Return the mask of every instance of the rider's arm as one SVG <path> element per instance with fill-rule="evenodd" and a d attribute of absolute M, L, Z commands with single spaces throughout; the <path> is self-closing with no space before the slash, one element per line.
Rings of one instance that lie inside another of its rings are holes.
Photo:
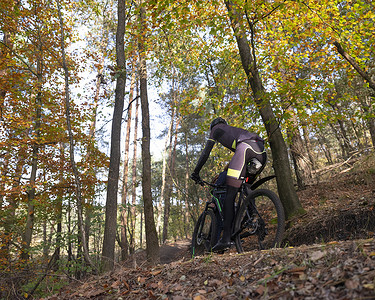
<path fill-rule="evenodd" d="M 208 139 L 205 146 L 204 150 L 202 152 L 195 168 L 194 171 L 195 174 L 199 174 L 200 171 L 203 166 L 206 162 L 215 143 L 216 142 L 212 139 Z"/>

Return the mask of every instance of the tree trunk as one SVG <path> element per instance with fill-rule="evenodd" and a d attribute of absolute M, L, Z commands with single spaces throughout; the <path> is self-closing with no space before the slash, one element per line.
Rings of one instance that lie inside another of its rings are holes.
<path fill-rule="evenodd" d="M 334 163 L 333 160 L 331 152 L 330 153 L 331 146 L 330 144 L 322 133 L 319 133 L 317 134 L 319 143 L 321 148 L 322 148 L 323 152 L 324 153 L 327 160 L 328 164 L 332 165 Z"/>
<path fill-rule="evenodd" d="M 115 94 L 115 103 L 112 123 L 111 140 L 110 161 L 108 177 L 107 192 L 105 218 L 105 224 L 102 257 L 102 270 L 107 271 L 112 270 L 114 266 L 114 256 L 117 221 L 117 199 L 119 174 L 121 126 L 125 92 L 126 72 L 126 64 L 124 44 L 125 24 L 125 0 L 118 0 L 118 20 L 116 36 L 116 53 L 117 75 Z"/>
<path fill-rule="evenodd" d="M 151 189 L 151 165 L 150 142 L 150 131 L 149 106 L 147 92 L 147 74 L 146 63 L 145 40 L 146 29 L 145 16 L 146 12 L 140 0 L 140 23 L 141 29 L 139 41 L 140 69 L 140 91 L 142 115 L 142 160 L 143 164 L 142 169 L 142 191 L 144 204 L 145 222 L 146 244 L 146 252 L 149 263 L 153 265 L 159 263 L 159 247 L 154 218 L 153 205 Z"/>
<path fill-rule="evenodd" d="M 243 15 L 238 12 L 231 1 L 225 1 L 238 47 L 243 68 L 246 74 L 252 90 L 255 103 L 259 108 L 261 116 L 267 132 L 272 153 L 274 167 L 279 195 L 285 210 L 286 218 L 288 219 L 295 215 L 299 215 L 303 210 L 295 189 L 294 188 L 288 156 L 287 148 L 278 123 L 273 113 L 270 102 L 265 97 L 265 92 L 256 63 L 255 56 L 255 49 L 251 50 L 249 43 L 246 38 L 246 34 L 241 29 L 241 22 Z M 253 24 L 248 24 L 251 26 L 252 36 L 254 33 Z"/>
<path fill-rule="evenodd" d="M 314 157 L 312 149 L 310 140 L 309 133 L 307 130 L 307 125 L 304 120 L 302 123 L 302 127 L 304 140 L 305 145 L 310 162 L 311 166 L 312 166 L 312 170 L 315 170 L 316 168 L 316 161 Z"/>
<path fill-rule="evenodd" d="M 188 198 L 189 184 L 190 178 L 189 161 L 190 161 L 189 157 L 188 138 L 186 130 L 185 132 L 185 182 L 185 187 L 184 200 L 185 204 L 184 215 L 184 228 L 185 238 L 189 238 L 188 237 L 190 233 L 190 226 L 189 218 L 190 220 L 189 213 L 190 210 L 189 205 L 189 196 Z"/>
<path fill-rule="evenodd" d="M 163 243 L 165 243 L 167 239 L 168 235 L 168 225 L 170 213 L 170 201 L 172 194 L 174 182 L 175 174 L 174 170 L 175 168 L 176 152 L 177 142 L 178 142 L 177 138 L 178 130 L 180 120 L 179 118 L 176 124 L 176 125 L 174 137 L 175 137 L 173 145 L 171 144 L 171 152 L 169 156 L 170 158 L 170 164 L 169 168 L 170 172 L 170 179 L 168 183 L 168 191 L 167 196 L 165 199 L 164 211 L 163 228 L 163 232 L 162 239 Z"/>
<path fill-rule="evenodd" d="M 138 127 L 139 103 L 138 96 L 138 84 L 137 87 L 137 94 L 136 107 L 135 118 L 133 148 L 133 154 L 132 177 L 132 203 L 130 212 L 130 254 L 134 253 L 135 249 L 135 235 L 136 217 L 137 213 L 136 206 L 136 193 L 137 181 L 136 183 L 137 175 L 137 151 L 138 143 L 137 139 Z"/>
<path fill-rule="evenodd" d="M 162 172 L 162 184 L 161 188 L 160 199 L 158 207 L 157 230 L 159 234 L 161 241 L 163 242 L 162 225 L 163 207 L 163 203 L 165 209 L 166 194 L 166 189 L 169 183 L 168 181 L 168 177 L 166 172 L 167 166 L 167 158 L 171 159 L 170 158 L 172 145 L 172 137 L 173 137 L 172 133 L 174 126 L 174 117 L 175 111 L 173 106 L 172 109 L 172 114 L 170 124 L 168 131 L 168 133 L 165 140 L 165 145 L 163 153 Z M 167 150 L 170 149 L 170 151 Z"/>
<path fill-rule="evenodd" d="M 311 166 L 309 163 L 309 159 L 307 158 L 307 154 L 305 150 L 302 138 L 299 131 L 299 128 L 296 116 L 292 110 L 292 123 L 287 130 L 288 138 L 290 142 L 290 148 L 296 176 L 297 184 L 299 189 L 304 189 L 311 178 Z"/>
<path fill-rule="evenodd" d="M 132 69 L 132 75 L 130 88 L 128 110 L 128 115 L 126 132 L 125 147 L 124 163 L 123 170 L 122 190 L 121 205 L 122 203 L 121 212 L 121 231 L 120 236 L 121 258 L 124 262 L 128 257 L 128 246 L 127 233 L 126 235 L 128 225 L 127 224 L 127 206 L 128 184 L 129 162 L 130 136 L 131 131 L 132 109 L 132 104 L 134 91 L 135 79 L 135 64 L 133 60 Z"/>

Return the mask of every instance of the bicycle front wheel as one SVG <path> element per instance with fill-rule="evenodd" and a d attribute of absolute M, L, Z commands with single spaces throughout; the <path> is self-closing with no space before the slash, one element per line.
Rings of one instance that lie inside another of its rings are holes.
<path fill-rule="evenodd" d="M 275 193 L 269 190 L 262 189 L 252 191 L 244 201 L 239 210 L 236 216 L 235 225 L 235 242 L 237 250 L 240 253 L 253 250 L 262 250 L 280 246 L 284 232 L 285 222 L 285 216 L 283 207 L 281 201 Z"/>
<path fill-rule="evenodd" d="M 207 252 L 211 252 L 212 247 L 216 244 L 217 238 L 217 225 L 215 213 L 212 209 L 207 209 L 209 210 L 203 212 L 198 219 L 193 233 L 191 251 L 192 257 L 202 255 Z"/>

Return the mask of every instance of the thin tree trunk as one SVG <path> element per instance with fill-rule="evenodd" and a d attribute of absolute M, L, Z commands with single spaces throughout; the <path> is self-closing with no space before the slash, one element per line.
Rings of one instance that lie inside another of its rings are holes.
<path fill-rule="evenodd" d="M 144 205 L 145 221 L 146 245 L 146 252 L 149 263 L 153 265 L 159 263 L 159 247 L 154 218 L 153 205 L 151 189 L 151 165 L 150 142 L 150 131 L 149 108 L 147 89 L 147 75 L 146 60 L 145 43 L 146 25 L 145 21 L 146 16 L 146 12 L 141 0 L 139 4 L 140 10 L 140 26 L 141 28 L 139 42 L 140 68 L 140 91 L 142 115 L 142 160 L 143 164 L 142 169 L 142 189 Z"/>
<path fill-rule="evenodd" d="M 61 250 L 62 236 L 62 232 L 63 210 L 63 206 L 62 204 L 63 200 L 63 196 L 62 192 L 61 192 L 56 195 L 57 199 L 56 204 L 57 204 L 55 208 L 56 212 L 56 219 L 57 223 L 56 234 L 56 261 L 60 261 Z M 63 165 L 65 160 L 64 150 L 63 143 L 60 143 L 59 147 L 60 161 L 60 165 Z M 59 179 L 60 183 L 64 182 L 63 181 L 63 174 L 62 170 L 60 170 Z"/>
<path fill-rule="evenodd" d="M 137 213 L 136 206 L 136 198 L 137 176 L 137 156 L 138 140 L 137 142 L 138 136 L 138 119 L 139 111 L 138 88 L 137 84 L 137 96 L 136 105 L 135 118 L 134 131 L 133 150 L 133 154 L 132 177 L 132 203 L 130 213 L 130 254 L 134 253 L 135 249 L 135 235 L 136 217 Z"/>
<path fill-rule="evenodd" d="M 128 184 L 129 162 L 130 135 L 131 131 L 132 109 L 132 104 L 134 91 L 134 87 L 136 78 L 135 73 L 135 63 L 133 59 L 132 70 L 132 76 L 131 80 L 129 97 L 128 114 L 126 133 L 125 145 L 124 164 L 123 171 L 122 190 L 121 205 L 122 203 L 121 212 L 121 235 L 120 239 L 121 255 L 121 260 L 126 260 L 128 257 L 128 251 L 127 226 L 128 228 L 127 219 L 127 206 Z"/>
<path fill-rule="evenodd" d="M 310 139 L 309 134 L 306 127 L 307 126 L 305 122 L 303 122 L 302 125 L 303 134 L 305 145 L 312 169 L 315 170 L 316 168 L 316 161 L 313 154 Z"/>
<path fill-rule="evenodd" d="M 105 219 L 105 224 L 102 257 L 102 267 L 103 271 L 108 271 L 113 269 L 114 265 L 114 255 L 117 224 L 117 200 L 120 158 L 120 149 L 121 127 L 122 115 L 124 104 L 126 73 L 126 64 L 124 44 L 125 24 L 125 0 L 118 0 L 118 20 L 116 36 L 116 52 L 117 76 L 115 94 L 115 103 L 112 124 L 111 140 L 110 161 L 108 177 Z"/>
<path fill-rule="evenodd" d="M 318 133 L 318 140 L 320 145 L 327 160 L 328 164 L 332 164 L 334 163 L 333 161 L 331 151 L 330 153 L 331 146 L 328 142 L 324 135 L 325 134 Z"/>
<path fill-rule="evenodd" d="M 164 244 L 165 243 L 167 239 L 168 235 L 168 226 L 170 211 L 170 201 L 172 193 L 174 183 L 173 180 L 175 176 L 175 171 L 174 173 L 175 166 L 176 154 L 177 140 L 178 128 L 180 120 L 181 119 L 178 119 L 175 130 L 173 148 L 171 144 L 170 164 L 169 166 L 170 174 L 170 179 L 168 185 L 168 193 L 166 198 L 165 199 L 164 211 L 163 230 L 162 240 Z"/>
<path fill-rule="evenodd" d="M 168 133 L 165 140 L 165 145 L 163 153 L 162 172 L 162 184 L 160 196 L 160 199 L 158 207 L 157 230 L 159 234 L 161 240 L 163 241 L 162 236 L 163 238 L 162 231 L 162 225 L 163 207 L 163 203 L 165 208 L 166 194 L 167 178 L 168 177 L 166 172 L 167 166 L 167 158 L 170 158 L 171 151 L 167 150 L 169 149 L 171 150 L 172 146 L 172 133 L 174 125 L 174 115 L 175 111 L 173 106 L 172 109 L 172 114 L 170 124 L 168 131 Z"/>
<path fill-rule="evenodd" d="M 185 187 L 184 200 L 185 204 L 184 217 L 184 224 L 185 238 L 188 238 L 189 234 L 190 224 L 189 219 L 189 210 L 190 212 L 189 203 L 189 199 L 188 195 L 189 185 L 190 176 L 189 163 L 190 159 L 189 159 L 188 138 L 186 130 L 185 132 L 185 182 Z"/>
<path fill-rule="evenodd" d="M 309 159 L 307 158 L 307 154 L 305 150 L 302 138 L 300 134 L 297 119 L 293 111 L 292 112 L 292 123 L 287 130 L 288 138 L 290 141 L 290 148 L 293 162 L 297 181 L 298 189 L 304 189 L 311 178 L 311 166 L 309 163 Z"/>

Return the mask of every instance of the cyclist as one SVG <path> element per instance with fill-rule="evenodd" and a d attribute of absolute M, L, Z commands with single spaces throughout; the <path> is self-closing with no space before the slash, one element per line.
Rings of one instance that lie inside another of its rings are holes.
<path fill-rule="evenodd" d="M 231 247 L 231 228 L 234 216 L 234 202 L 242 181 L 241 177 L 244 177 L 246 173 L 246 166 L 248 162 L 252 161 L 252 165 L 256 170 L 256 172 L 260 172 L 266 163 L 267 157 L 264 146 L 264 140 L 256 134 L 240 128 L 229 126 L 223 118 L 219 117 L 213 120 L 210 126 L 210 134 L 203 151 L 201 154 L 193 173 L 191 174 L 191 178 L 197 183 L 202 182 L 199 173 L 206 162 L 215 143 L 218 142 L 235 153 L 229 163 L 226 178 L 227 191 L 223 208 L 224 214 L 224 223 L 223 236 L 212 249 L 214 251 L 222 251 Z"/>

